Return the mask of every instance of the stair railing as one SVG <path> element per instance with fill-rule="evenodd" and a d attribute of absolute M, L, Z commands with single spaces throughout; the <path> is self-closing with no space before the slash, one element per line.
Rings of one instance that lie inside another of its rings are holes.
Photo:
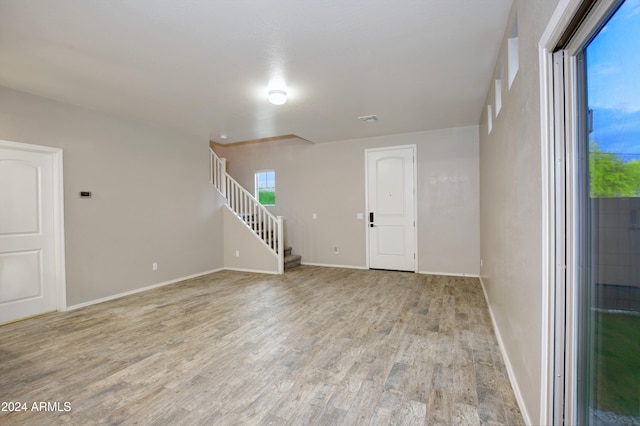
<path fill-rule="evenodd" d="M 226 186 L 227 188 L 226 179 L 226 162 L 227 162 L 226 158 L 222 158 L 218 157 L 216 153 L 210 148 L 210 181 L 219 192 L 226 198 Z"/>
<path fill-rule="evenodd" d="M 273 215 L 248 191 L 226 172 L 226 159 L 218 157 L 214 151 L 210 148 L 210 181 L 219 192 L 225 197 L 227 206 L 261 239 L 278 258 L 278 273 L 282 274 L 284 270 L 284 249 L 283 226 L 283 217 Z"/>

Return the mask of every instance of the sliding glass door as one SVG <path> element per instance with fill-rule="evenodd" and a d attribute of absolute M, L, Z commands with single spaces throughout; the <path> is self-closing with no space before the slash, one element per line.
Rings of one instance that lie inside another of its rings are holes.
<path fill-rule="evenodd" d="M 578 392 L 577 399 L 578 419 L 589 424 L 640 424 L 640 0 L 626 0 L 596 28 L 600 28 L 576 57 L 577 95 L 576 111 L 583 119 L 578 119 L 576 157 L 576 219 L 579 245 L 576 249 L 578 264 L 575 302 L 577 310 L 577 372 Z"/>

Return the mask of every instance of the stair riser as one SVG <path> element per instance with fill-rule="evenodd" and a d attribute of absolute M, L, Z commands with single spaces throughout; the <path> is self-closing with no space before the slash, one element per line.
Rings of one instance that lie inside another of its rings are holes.
<path fill-rule="evenodd" d="M 284 266 L 285 271 L 294 268 L 301 265 L 301 256 L 297 255 L 292 255 L 290 254 L 285 257 Z M 289 253 L 291 250 L 291 248 L 288 248 Z"/>
<path fill-rule="evenodd" d="M 292 269 L 301 265 L 300 259 L 296 261 L 287 263 L 284 266 L 285 271 L 288 270 Z"/>

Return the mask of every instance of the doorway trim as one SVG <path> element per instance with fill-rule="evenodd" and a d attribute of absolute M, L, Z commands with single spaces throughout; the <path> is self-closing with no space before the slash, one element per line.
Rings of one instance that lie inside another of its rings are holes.
<path fill-rule="evenodd" d="M 67 311 L 66 284 L 66 278 L 64 228 L 64 198 L 63 175 L 63 150 L 59 148 L 31 144 L 0 140 L 0 147 L 15 150 L 34 152 L 44 154 L 52 155 L 53 203 L 54 243 L 55 288 L 56 294 L 56 307 L 58 311 Z"/>
<path fill-rule="evenodd" d="M 418 225 L 419 223 L 417 211 L 418 202 L 417 198 L 418 194 L 417 189 L 417 170 L 418 166 L 417 155 L 417 144 L 407 144 L 405 145 L 389 146 L 374 148 L 369 148 L 364 150 L 365 194 L 365 208 L 366 216 L 364 221 L 366 253 L 366 269 L 370 269 L 369 224 L 368 220 L 369 204 L 368 166 L 368 152 L 404 149 L 408 148 L 412 150 L 414 162 L 413 167 L 413 212 L 415 223 L 413 230 L 413 240 L 415 256 L 414 259 L 413 271 L 415 274 L 418 270 L 418 261 L 419 257 L 418 248 Z"/>

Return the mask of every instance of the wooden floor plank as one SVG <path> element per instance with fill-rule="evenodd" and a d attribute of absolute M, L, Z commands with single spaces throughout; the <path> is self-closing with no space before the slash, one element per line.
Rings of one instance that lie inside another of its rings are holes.
<path fill-rule="evenodd" d="M 0 402 L 21 402 L 68 402 L 72 410 L 0 413 L 0 424 L 222 424 L 413 424 L 522 424 L 522 420 L 499 351 L 478 279 L 377 271 L 301 266 L 280 276 L 224 271 L 66 313 L 53 313 L 0 327 Z"/>

